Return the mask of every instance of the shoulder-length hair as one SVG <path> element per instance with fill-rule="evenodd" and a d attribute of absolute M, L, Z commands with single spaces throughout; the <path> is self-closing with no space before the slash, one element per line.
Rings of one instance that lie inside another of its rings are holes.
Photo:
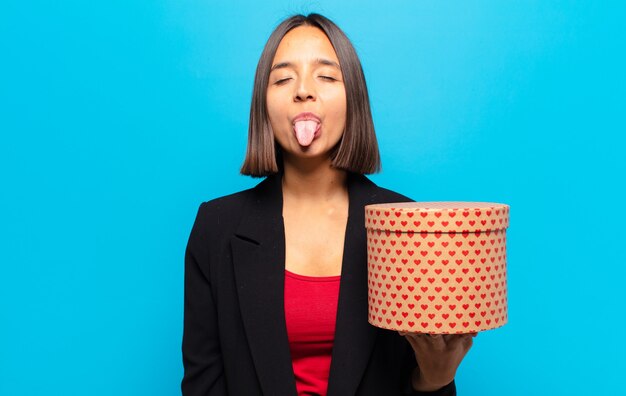
<path fill-rule="evenodd" d="M 335 50 L 341 67 L 346 95 L 346 125 L 341 139 L 331 152 L 332 166 L 352 172 L 363 174 L 379 172 L 381 167 L 379 151 L 372 118 L 367 87 L 361 64 L 356 52 L 349 39 L 339 27 L 324 16 L 313 13 L 307 16 L 295 15 L 281 22 L 271 34 L 264 48 L 256 69 L 249 120 L 248 141 L 246 157 L 240 171 L 242 174 L 257 177 L 267 176 L 280 172 L 282 168 L 282 159 L 280 146 L 275 141 L 269 119 L 266 100 L 269 77 L 274 56 L 281 40 L 290 30 L 303 25 L 317 27 L 325 33 Z"/>

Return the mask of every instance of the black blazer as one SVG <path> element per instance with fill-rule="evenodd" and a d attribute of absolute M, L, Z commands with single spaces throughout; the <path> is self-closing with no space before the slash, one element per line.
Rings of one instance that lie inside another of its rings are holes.
<path fill-rule="evenodd" d="M 269 177 L 253 188 L 201 204 L 189 238 L 185 258 L 184 325 L 182 345 L 184 372 L 181 387 L 184 396 L 215 395 L 231 395 L 238 396 L 267 395 L 288 396 L 297 395 L 284 316 L 284 280 L 285 242 L 282 212 L 282 193 L 281 174 Z M 437 392 L 413 392 L 410 383 L 410 374 L 416 365 L 414 354 L 408 342 L 396 332 L 375 328 L 368 323 L 366 235 L 364 224 L 364 206 L 373 203 L 409 201 L 407 197 L 379 187 L 362 175 L 349 174 L 347 182 L 349 197 L 349 214 L 346 231 L 335 334 L 328 388 L 328 396 L 423 394 L 445 396 L 456 394 L 454 381 Z"/>

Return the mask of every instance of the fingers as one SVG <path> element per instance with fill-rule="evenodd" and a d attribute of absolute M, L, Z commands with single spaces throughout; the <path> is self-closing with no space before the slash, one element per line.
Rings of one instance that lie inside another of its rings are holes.
<path fill-rule="evenodd" d="M 409 334 L 405 333 L 405 338 L 409 343 L 415 352 L 422 350 L 422 345 L 418 344 L 417 338 L 420 336 L 416 336 Z"/>
<path fill-rule="evenodd" d="M 448 343 L 451 345 L 456 345 L 464 343 L 473 338 L 471 334 L 455 334 L 457 335 L 453 335 L 449 338 Z"/>
<path fill-rule="evenodd" d="M 477 333 L 454 334 L 438 334 L 418 333 L 414 333 L 399 331 L 398 333 L 406 338 L 414 348 L 418 346 L 422 348 L 426 347 L 435 349 L 454 348 L 461 348 L 467 350 L 473 345 L 473 338 L 476 337 Z"/>
<path fill-rule="evenodd" d="M 415 354 L 417 361 L 420 362 L 424 359 L 431 360 L 437 356 L 441 357 L 446 356 L 456 356 L 459 362 L 466 356 L 473 344 L 473 339 L 478 333 L 456 334 L 431 334 L 419 333 L 397 332 L 401 335 L 409 342 Z"/>
<path fill-rule="evenodd" d="M 439 334 L 413 333 L 400 332 L 398 333 L 405 337 L 410 343 L 414 350 L 433 349 L 437 350 L 441 350 L 445 349 L 446 345 L 446 341 L 443 335 Z"/>
<path fill-rule="evenodd" d="M 446 342 L 442 334 L 431 334 L 428 336 L 423 337 L 436 349 L 444 349 L 446 345 Z"/>
<path fill-rule="evenodd" d="M 463 351 L 463 355 L 467 353 L 473 344 L 473 339 L 476 335 L 476 333 L 469 333 L 467 334 L 455 335 L 448 340 L 448 346 L 452 349 L 459 349 Z"/>
<path fill-rule="evenodd" d="M 400 335 L 404 336 L 404 337 L 409 343 L 413 349 L 416 353 L 420 353 L 430 347 L 430 344 L 426 343 L 424 339 L 424 334 L 420 333 L 416 333 L 400 332 Z"/>

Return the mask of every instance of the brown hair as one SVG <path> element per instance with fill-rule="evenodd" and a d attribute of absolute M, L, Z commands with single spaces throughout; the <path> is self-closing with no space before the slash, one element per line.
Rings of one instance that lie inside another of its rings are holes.
<path fill-rule="evenodd" d="M 294 15 L 281 22 L 271 34 L 260 57 L 256 70 L 250 111 L 248 141 L 246 156 L 240 172 L 255 177 L 267 176 L 279 172 L 282 166 L 281 149 L 275 141 L 267 113 L 266 98 L 270 71 L 275 54 L 281 40 L 290 30 L 303 25 L 317 27 L 325 33 L 335 50 L 341 67 L 346 94 L 346 126 L 341 140 L 331 152 L 332 163 L 334 167 L 356 173 L 369 174 L 380 171 L 381 166 L 379 152 L 371 113 L 368 93 L 364 75 L 360 61 L 352 44 L 340 28 L 324 16 L 314 13 L 307 15 Z"/>

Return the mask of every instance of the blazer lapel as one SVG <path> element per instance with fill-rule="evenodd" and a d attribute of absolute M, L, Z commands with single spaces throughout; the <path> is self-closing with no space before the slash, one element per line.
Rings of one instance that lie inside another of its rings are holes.
<path fill-rule="evenodd" d="M 242 317 L 252 357 L 264 395 L 296 395 L 296 390 L 286 328 L 284 310 L 284 280 L 285 240 L 282 213 L 282 199 L 281 174 L 269 177 L 254 188 L 253 198 L 234 235 L 231 239 L 231 243 L 236 283 Z"/>
<path fill-rule="evenodd" d="M 366 236 L 364 217 L 364 206 L 374 201 L 376 197 L 376 185 L 362 175 L 350 174 L 348 180 L 349 204 L 349 212 L 345 240 L 336 326 L 329 380 L 328 396 L 339 396 L 354 395 L 360 382 L 369 360 L 374 345 L 376 330 L 368 323 L 367 278 L 367 265 Z"/>

